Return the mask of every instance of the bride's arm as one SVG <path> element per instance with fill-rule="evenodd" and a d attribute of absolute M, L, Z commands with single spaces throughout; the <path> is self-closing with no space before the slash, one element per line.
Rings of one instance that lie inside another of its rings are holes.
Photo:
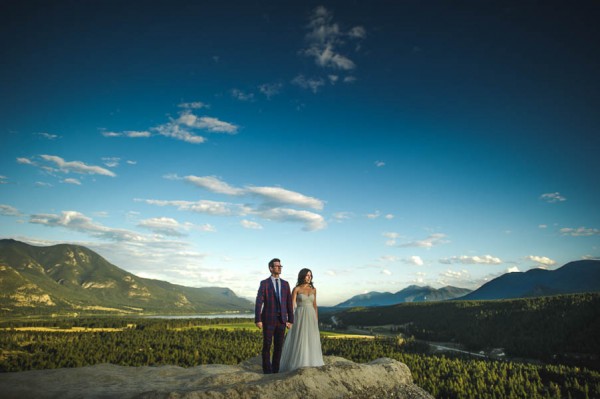
<path fill-rule="evenodd" d="M 294 312 L 296 308 L 296 303 L 298 287 L 294 287 L 293 291 L 292 292 L 292 308 Z"/>
<path fill-rule="evenodd" d="M 318 323 L 318 311 L 317 300 L 316 295 L 317 297 L 317 291 L 315 287 L 314 292 L 314 300 L 313 305 L 314 307 L 317 320 Z"/>

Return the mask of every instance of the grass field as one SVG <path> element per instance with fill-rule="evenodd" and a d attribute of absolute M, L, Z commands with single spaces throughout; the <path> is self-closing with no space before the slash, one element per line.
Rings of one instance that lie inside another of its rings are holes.
<path fill-rule="evenodd" d="M 53 327 L 18 327 L 14 328 L 0 328 L 0 330 L 30 331 L 47 332 L 62 332 L 66 333 L 73 332 L 117 332 L 126 330 L 128 327 L 118 328 L 100 328 L 78 327 L 65 328 Z M 252 331 L 259 331 L 253 321 L 247 321 L 249 322 L 215 324 L 186 327 L 174 328 L 174 330 L 201 329 L 205 330 L 210 329 L 214 329 L 231 331 L 240 329 Z M 335 339 L 347 338 L 360 339 L 370 339 L 375 337 L 370 335 L 366 335 L 355 333 L 342 333 L 326 331 L 321 331 L 320 333 L 322 337 Z"/>

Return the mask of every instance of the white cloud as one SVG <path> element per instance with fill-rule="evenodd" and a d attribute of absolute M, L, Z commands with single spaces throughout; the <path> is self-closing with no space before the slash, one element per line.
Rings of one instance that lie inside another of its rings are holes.
<path fill-rule="evenodd" d="M 397 239 L 401 237 L 399 233 L 393 232 L 384 232 L 382 235 L 388 239 L 385 244 L 387 246 L 396 246 L 397 244 Z"/>
<path fill-rule="evenodd" d="M 385 219 L 391 220 L 394 219 L 395 216 L 392 214 L 386 214 L 385 217 Z"/>
<path fill-rule="evenodd" d="M 363 39 L 366 35 L 366 30 L 361 26 L 354 27 L 347 32 L 344 32 L 340 29 L 338 24 L 333 22 L 333 16 L 324 6 L 318 6 L 313 12 L 310 18 L 308 27 L 309 31 L 306 35 L 306 39 L 309 47 L 303 50 L 303 54 L 314 58 L 316 64 L 321 67 L 341 70 L 346 71 L 354 69 L 357 65 L 345 55 L 341 54 L 339 48 L 344 46 L 346 37 L 352 40 Z"/>
<path fill-rule="evenodd" d="M 249 102 L 254 101 L 254 94 L 252 93 L 247 93 L 241 90 L 237 89 L 232 89 L 231 92 L 232 97 L 238 100 L 243 101 L 247 101 Z"/>
<path fill-rule="evenodd" d="M 479 256 L 468 256 L 462 255 L 464 256 L 456 256 L 449 258 L 440 259 L 439 261 L 440 263 L 449 264 L 457 263 L 466 264 L 500 264 L 503 262 L 500 258 L 489 255 Z"/>
<path fill-rule="evenodd" d="M 41 182 L 37 181 L 39 182 L 35 182 L 35 186 L 42 187 L 52 187 L 52 184 L 45 182 Z"/>
<path fill-rule="evenodd" d="M 144 138 L 152 136 L 152 133 L 148 131 L 126 131 L 120 132 L 106 131 L 102 130 L 102 135 L 106 137 L 119 137 L 140 138 Z"/>
<path fill-rule="evenodd" d="M 202 177 L 190 175 L 183 179 L 199 187 L 201 187 L 213 192 L 218 193 L 237 196 L 238 195 L 243 195 L 245 191 L 241 189 L 230 186 L 230 185 L 214 176 L 202 176 Z"/>
<path fill-rule="evenodd" d="M 240 222 L 241 226 L 247 229 L 252 229 L 259 230 L 263 229 L 262 225 L 259 224 L 259 223 L 251 221 L 245 219 Z"/>
<path fill-rule="evenodd" d="M 412 247 L 431 248 L 438 245 L 449 243 L 449 241 L 444 239 L 446 235 L 442 233 L 434 233 L 424 239 L 410 242 L 398 245 L 401 247 Z"/>
<path fill-rule="evenodd" d="M 247 186 L 244 188 L 237 188 L 232 186 L 220 179 L 214 176 L 197 176 L 190 175 L 183 179 L 195 185 L 209 190 L 216 193 L 236 196 L 247 195 L 253 195 L 258 197 L 270 204 L 271 203 L 293 205 L 310 208 L 318 210 L 322 210 L 324 206 L 324 202 L 316 198 L 307 196 L 303 194 L 282 188 L 265 186 L 261 187 L 255 186 Z M 177 175 L 167 175 L 166 178 L 177 180 L 180 179 Z"/>
<path fill-rule="evenodd" d="M 303 230 L 308 231 L 313 231 L 325 228 L 327 224 L 321 215 L 311 212 L 303 210 L 298 210 L 283 208 L 274 208 L 270 209 L 254 212 L 259 216 L 268 220 L 284 222 L 299 222 L 304 224 Z"/>
<path fill-rule="evenodd" d="M 57 156 L 49 155 L 41 155 L 40 157 L 45 160 L 52 163 L 58 167 L 58 171 L 65 173 L 89 174 L 91 175 L 96 174 L 114 177 L 117 175 L 110 170 L 100 167 L 101 166 L 88 165 L 80 161 L 66 161 L 62 158 Z"/>
<path fill-rule="evenodd" d="M 239 127 L 231 123 L 222 121 L 216 118 L 204 116 L 202 117 L 198 117 L 189 111 L 183 111 L 176 121 L 178 126 L 183 125 L 193 128 L 205 130 L 215 133 L 223 133 L 236 134 Z"/>
<path fill-rule="evenodd" d="M 546 193 L 541 195 L 540 198 L 541 199 L 549 203 L 554 203 L 566 201 L 566 198 L 563 196 L 558 192 L 553 192 L 555 193 Z"/>
<path fill-rule="evenodd" d="M 36 134 L 46 139 L 50 140 L 54 140 L 60 137 L 58 135 L 45 132 L 41 132 Z"/>
<path fill-rule="evenodd" d="M 202 102 L 196 101 L 198 102 L 186 102 L 178 104 L 178 107 L 186 109 L 196 109 L 209 108 L 209 105 L 206 104 Z"/>
<path fill-rule="evenodd" d="M 307 78 L 303 75 L 298 75 L 290 82 L 304 89 L 310 89 L 313 93 L 317 93 L 320 87 L 324 86 L 325 82 L 322 78 L 314 79 L 316 78 Z"/>
<path fill-rule="evenodd" d="M 29 159 L 24 157 L 19 157 L 21 158 L 17 158 L 17 163 L 21 164 L 32 165 L 36 165 L 33 161 Z"/>
<path fill-rule="evenodd" d="M 274 96 L 280 93 L 283 86 L 281 83 L 267 83 L 258 86 L 260 92 L 266 96 L 269 99 Z"/>
<path fill-rule="evenodd" d="M 71 230 L 88 234 L 100 238 L 115 241 L 146 242 L 154 241 L 151 237 L 145 236 L 129 230 L 110 228 L 94 222 L 92 219 L 77 211 L 62 211 L 61 214 L 38 214 L 30 215 L 30 223 L 44 225 L 50 227 L 62 227 Z"/>
<path fill-rule="evenodd" d="M 246 188 L 247 192 L 248 192 L 263 198 L 270 202 L 293 205 L 311 208 L 317 210 L 322 210 L 324 206 L 324 201 L 304 195 L 300 193 L 277 187 L 262 187 L 250 186 Z"/>
<path fill-rule="evenodd" d="M 104 157 L 102 159 L 104 163 L 107 167 L 111 167 L 113 168 L 119 166 L 120 160 L 120 158 L 116 157 Z"/>
<path fill-rule="evenodd" d="M 392 275 L 392 272 L 387 269 L 382 269 L 381 272 L 382 274 L 390 276 Z"/>
<path fill-rule="evenodd" d="M 151 137 L 153 132 L 163 136 L 172 138 L 194 144 L 204 143 L 206 138 L 197 134 L 196 130 L 202 130 L 211 133 L 219 133 L 236 134 L 239 128 L 237 125 L 208 116 L 199 117 L 192 112 L 195 110 L 209 107 L 205 104 L 200 102 L 192 102 L 190 103 L 182 103 L 178 106 L 183 109 L 177 118 L 169 118 L 169 121 L 144 131 L 126 131 L 122 132 L 104 131 L 101 133 L 106 137 L 119 137 L 121 136 L 133 138 L 142 137 Z"/>
<path fill-rule="evenodd" d="M 0 175 L 0 184 L 8 184 L 7 179 L 7 177 L 5 176 Z"/>
<path fill-rule="evenodd" d="M 375 166 L 380 167 L 381 167 L 385 166 L 385 162 L 381 161 L 377 160 L 379 161 L 376 161 L 374 162 Z"/>
<path fill-rule="evenodd" d="M 63 183 L 77 185 L 81 185 L 81 183 L 78 179 L 72 178 L 67 178 L 62 181 Z"/>
<path fill-rule="evenodd" d="M 547 266 L 551 266 L 557 263 L 553 260 L 547 257 L 530 255 L 525 258 L 525 259 L 530 260 L 539 264 Z"/>
<path fill-rule="evenodd" d="M 171 218 L 163 217 L 153 218 L 142 220 L 138 223 L 138 226 L 144 228 L 148 229 L 155 233 L 170 236 L 180 237 L 186 235 L 180 230 L 186 230 L 190 228 L 192 224 L 188 224 L 182 225 L 176 220 Z"/>
<path fill-rule="evenodd" d="M 581 226 L 583 227 L 575 228 L 561 228 L 559 232 L 563 235 L 576 236 L 589 236 L 600 235 L 600 230 L 595 228 L 588 228 Z"/>
<path fill-rule="evenodd" d="M 379 210 L 377 210 L 374 213 L 368 214 L 365 216 L 370 219 L 375 219 L 381 216 L 381 214 Z"/>
<path fill-rule="evenodd" d="M 251 208 L 244 205 L 230 203 L 205 200 L 195 201 L 171 200 L 173 201 L 147 199 L 143 200 L 135 200 L 137 201 L 142 201 L 151 205 L 162 206 L 172 206 L 180 210 L 219 216 L 244 216 L 252 212 Z"/>
<path fill-rule="evenodd" d="M 506 273 L 509 273 L 520 272 L 520 271 L 517 266 L 511 266 L 513 267 L 509 267 L 506 271 Z"/>
<path fill-rule="evenodd" d="M 381 256 L 378 260 L 384 262 L 396 262 L 400 260 L 400 257 L 393 255 L 383 255 L 385 256 Z"/>
<path fill-rule="evenodd" d="M 541 229 L 546 229 L 548 226 L 545 224 L 541 224 L 537 226 Z"/>
<path fill-rule="evenodd" d="M 419 266 L 423 266 L 424 263 L 421 257 L 419 256 L 411 256 L 408 261 L 409 261 L 409 263 Z"/>
<path fill-rule="evenodd" d="M 207 140 L 202 136 L 197 135 L 191 132 L 187 129 L 183 127 L 175 121 L 172 121 L 165 124 L 157 126 L 151 129 L 159 133 L 161 135 L 183 141 L 193 144 L 199 144 L 203 143 Z"/>
<path fill-rule="evenodd" d="M 3 204 L 0 204 L 0 215 L 5 216 L 22 216 L 22 214 L 15 208 L 11 206 Z"/>
<path fill-rule="evenodd" d="M 353 215 L 353 213 L 349 212 L 336 212 L 332 215 L 332 219 L 338 222 L 342 222 L 342 221 L 350 219 Z"/>

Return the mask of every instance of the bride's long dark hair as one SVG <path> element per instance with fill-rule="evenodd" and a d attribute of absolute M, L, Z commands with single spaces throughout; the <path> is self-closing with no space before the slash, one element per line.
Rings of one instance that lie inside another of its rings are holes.
<path fill-rule="evenodd" d="M 305 279 L 306 275 L 310 272 L 312 277 L 313 274 L 311 270 L 307 268 L 302 268 L 304 269 L 301 269 L 298 275 L 298 278 L 296 286 L 299 286 L 305 283 Z M 311 277 L 311 281 L 309 284 L 313 289 L 315 288 L 313 284 L 313 281 Z"/>

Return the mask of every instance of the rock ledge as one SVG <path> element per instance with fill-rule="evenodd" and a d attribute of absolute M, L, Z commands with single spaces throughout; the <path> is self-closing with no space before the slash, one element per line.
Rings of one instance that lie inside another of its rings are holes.
<path fill-rule="evenodd" d="M 259 356 L 234 366 L 222 365 L 204 365 L 191 368 L 184 368 L 173 366 L 145 367 L 126 367 L 106 364 L 70 369 L 40 370 L 0 374 L 0 388 L 3 398 L 24 398 L 28 397 L 43 398 L 142 398 L 146 399 L 179 398 L 284 398 L 288 399 L 327 398 L 380 398 L 433 399 L 427 392 L 414 385 L 410 371 L 405 364 L 389 358 L 381 358 L 367 364 L 359 364 L 339 357 L 325 356 L 325 366 L 310 368 L 303 368 L 292 372 L 268 375 L 262 375 Z"/>

